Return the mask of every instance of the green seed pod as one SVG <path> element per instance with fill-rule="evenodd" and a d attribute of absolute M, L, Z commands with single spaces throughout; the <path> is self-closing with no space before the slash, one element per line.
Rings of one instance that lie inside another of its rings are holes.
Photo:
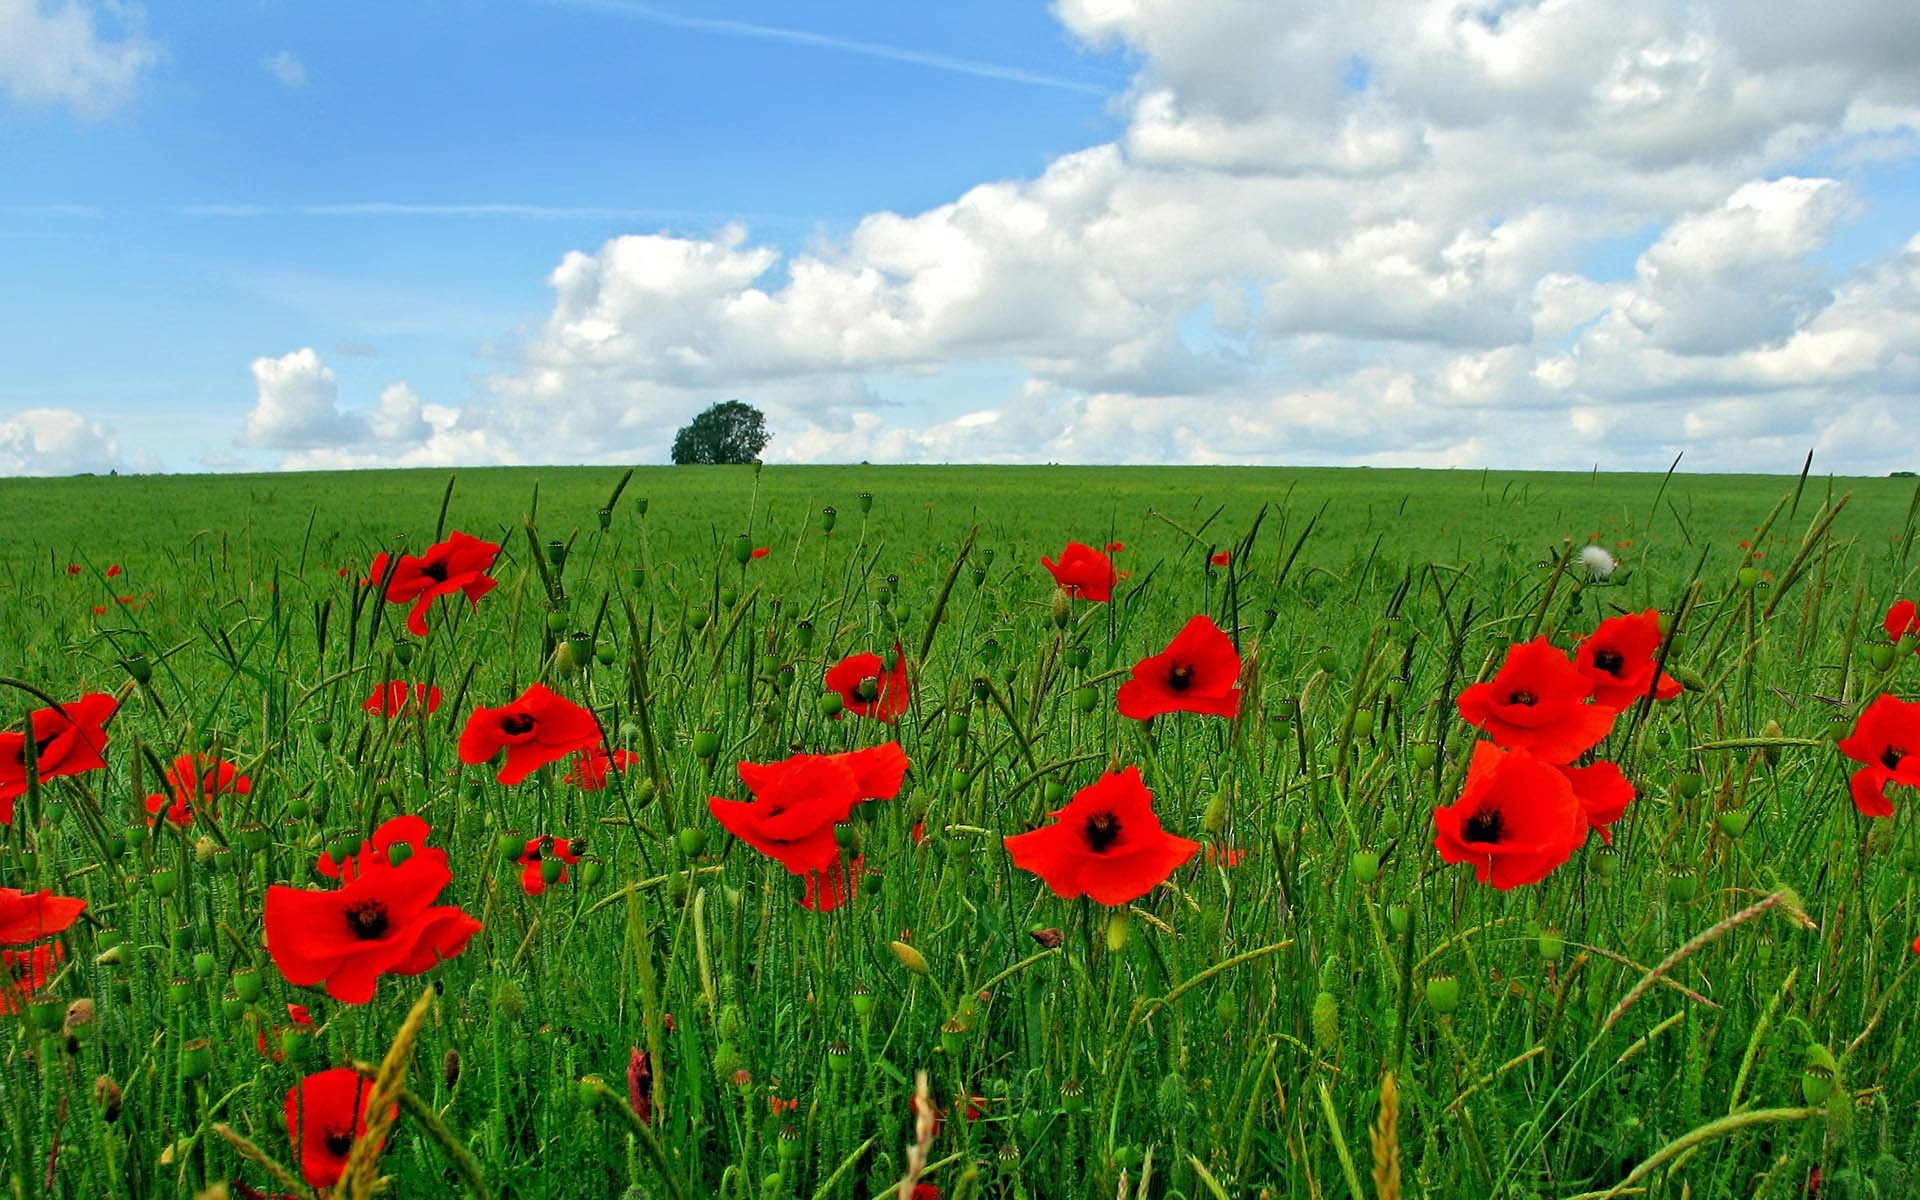
<path fill-rule="evenodd" d="M 1883 673 L 1890 670 L 1896 659 L 1895 647 L 1887 644 L 1875 644 L 1869 651 L 1868 655 L 1869 661 L 1875 670 Z"/>
<path fill-rule="evenodd" d="M 1817 1106 L 1825 1103 L 1834 1089 L 1838 1073 L 1838 1064 L 1833 1054 L 1823 1045 L 1809 1044 L 1805 1051 L 1801 1083 L 1802 1095 L 1808 1104 Z"/>
<path fill-rule="evenodd" d="M 1353 736 L 1365 738 L 1371 735 L 1375 726 L 1375 714 L 1368 710 L 1361 710 L 1354 713 L 1352 725 Z"/>
<path fill-rule="evenodd" d="M 1389 700 L 1397 704 L 1404 698 L 1407 688 L 1407 684 L 1403 679 L 1395 678 L 1389 680 L 1384 687 L 1384 693 Z"/>
<path fill-rule="evenodd" d="M 692 740 L 692 748 L 696 756 L 703 760 L 710 760 L 718 754 L 721 742 L 719 734 L 711 730 L 702 730 L 695 733 Z"/>
<path fill-rule="evenodd" d="M 1406 903 L 1396 903 L 1388 906 L 1387 914 L 1389 927 L 1395 936 L 1405 937 L 1412 928 L 1412 911 Z"/>
<path fill-rule="evenodd" d="M 692 631 L 698 632 L 704 629 L 710 618 L 709 610 L 704 606 L 697 606 L 687 612 L 687 623 Z"/>
<path fill-rule="evenodd" d="M 1129 911 L 1124 908 L 1114 908 L 1109 913 L 1105 930 L 1105 939 L 1107 950 L 1112 953 L 1119 953 L 1124 951 L 1130 939 L 1131 919 Z"/>
<path fill-rule="evenodd" d="M 1156 1093 L 1156 1108 L 1159 1119 L 1165 1124 L 1173 1125 L 1185 1118 L 1190 1102 L 1186 1080 L 1179 1071 L 1170 1072 L 1160 1080 Z"/>
<path fill-rule="evenodd" d="M 644 567 L 635 566 L 628 569 L 627 576 L 627 581 L 629 588 L 636 591 L 643 590 L 646 582 L 646 572 Z"/>
<path fill-rule="evenodd" d="M 1669 875 L 1667 882 L 1667 893 L 1670 900 L 1676 903 L 1687 903 L 1694 899 L 1698 891 L 1699 882 L 1691 867 L 1676 867 Z"/>
<path fill-rule="evenodd" d="M 613 512 L 612 507 L 602 507 L 596 510 L 596 517 L 599 530 L 605 532 L 609 530 L 611 525 Z"/>
<path fill-rule="evenodd" d="M 1340 659 L 1336 652 L 1330 649 L 1323 649 L 1315 656 L 1315 664 L 1322 673 L 1332 674 L 1340 667 Z"/>
<path fill-rule="evenodd" d="M 190 1040 L 182 1046 L 178 1059 L 179 1077 L 187 1081 L 197 1081 L 210 1073 L 213 1063 L 211 1043 L 207 1038 Z"/>
<path fill-rule="evenodd" d="M 752 546 L 750 536 L 744 532 L 736 536 L 733 545 L 733 556 L 737 564 L 743 566 L 749 562 L 752 556 Z"/>
<path fill-rule="evenodd" d="M 245 1002 L 252 1003 L 259 1000 L 264 991 L 265 979 L 262 973 L 255 967 L 242 967 L 233 974 L 232 981 L 234 992 Z"/>
<path fill-rule="evenodd" d="M 1752 591 L 1760 581 L 1760 572 L 1756 567 L 1746 566 L 1738 570 L 1736 576 L 1736 582 L 1739 589 L 1743 591 Z"/>
<path fill-rule="evenodd" d="M 982 662 L 990 665 L 997 662 L 1001 655 L 1002 647 L 995 637 L 988 637 L 982 642 L 980 650 Z M 986 699 L 985 695 L 978 695 L 978 699 Z"/>
<path fill-rule="evenodd" d="M 816 702 L 816 706 L 821 716 L 831 718 L 840 714 L 844 709 L 844 700 L 838 692 L 828 691 L 822 693 Z"/>
<path fill-rule="evenodd" d="M 149 878 L 150 885 L 155 895 L 164 898 L 172 897 L 179 887 L 179 876 L 177 870 L 170 868 L 161 868 L 153 872 Z"/>
<path fill-rule="evenodd" d="M 1746 832 L 1752 815 L 1750 810 L 1741 809 L 1724 811 L 1717 815 L 1717 822 L 1722 832 L 1731 839 L 1738 839 Z"/>
<path fill-rule="evenodd" d="M 594 647 L 594 658 L 601 666 L 610 666 L 615 662 L 617 655 L 615 648 L 611 644 L 601 643 Z"/>
<path fill-rule="evenodd" d="M 128 657 L 123 664 L 130 677 L 138 683 L 144 685 L 150 683 L 153 671 L 151 660 L 143 653 L 138 653 Z"/>
<path fill-rule="evenodd" d="M 1089 687 L 1083 687 L 1075 690 L 1074 701 L 1077 711 L 1083 714 L 1092 713 L 1100 704 L 1100 695 L 1096 689 Z"/>
<path fill-rule="evenodd" d="M 194 980 L 187 977 L 173 977 L 167 985 L 168 1002 L 177 1008 L 192 1002 L 197 990 Z"/>
<path fill-rule="evenodd" d="M 47 1034 L 61 1028 L 66 1008 L 65 1004 L 58 996 L 48 995 L 37 995 L 30 998 L 27 1004 L 29 1023 L 37 1030 Z"/>
<path fill-rule="evenodd" d="M 570 617 L 564 609 L 556 608 L 547 614 L 546 621 L 548 632 L 557 637 L 564 636 L 570 623 Z"/>
<path fill-rule="evenodd" d="M 837 1075 L 843 1074 L 851 1067 L 850 1048 L 846 1041 L 836 1040 L 827 1047 L 827 1064 L 830 1072 Z"/>
<path fill-rule="evenodd" d="M 1429 1005 L 1438 1016 L 1449 1017 L 1458 1009 L 1461 997 L 1461 984 L 1457 978 L 1449 975 L 1431 977 L 1426 984 L 1426 998 Z"/>
<path fill-rule="evenodd" d="M 830 533 L 834 530 L 837 519 L 837 510 L 832 506 L 827 506 L 822 509 L 820 520 L 820 526 L 823 532 Z"/>
<path fill-rule="evenodd" d="M 722 589 L 719 595 L 719 600 L 722 607 L 727 610 L 732 610 L 737 603 L 739 598 L 737 589 L 729 587 Z"/>
<path fill-rule="evenodd" d="M 1350 868 L 1356 882 L 1363 886 L 1370 886 L 1378 877 L 1380 866 L 1380 857 L 1378 852 L 1370 850 L 1358 850 L 1351 855 Z"/>
<path fill-rule="evenodd" d="M 1536 945 L 1542 959 L 1548 962 L 1557 962 L 1563 957 L 1565 946 L 1565 936 L 1561 931 L 1554 929 L 1541 929 L 1536 938 Z"/>
<path fill-rule="evenodd" d="M 874 498 L 871 492 L 863 491 L 858 494 L 858 504 L 863 515 L 870 513 L 873 503 Z"/>
<path fill-rule="evenodd" d="M 947 730 L 949 737 L 960 738 L 966 735 L 969 723 L 968 714 L 963 710 L 949 712 L 947 722 Z"/>
<path fill-rule="evenodd" d="M 1424 742 L 1414 745 L 1411 754 L 1414 764 L 1420 769 L 1424 770 L 1432 768 L 1437 760 L 1437 750 L 1434 744 Z"/>
<path fill-rule="evenodd" d="M 566 866 L 563 860 L 556 856 L 549 858 L 542 858 L 540 872 L 543 882 L 548 885 L 558 884 L 565 872 Z"/>
<path fill-rule="evenodd" d="M 217 968 L 217 958 L 211 951 L 199 951 L 192 958 L 192 969 L 195 976 L 201 979 L 210 978 Z"/>
<path fill-rule="evenodd" d="M 1700 774 L 1693 772 L 1683 772 L 1676 777 L 1675 786 L 1678 795 L 1686 799 L 1691 799 L 1699 795 L 1705 782 Z"/>
<path fill-rule="evenodd" d="M 591 1110 L 597 1107 L 602 1097 L 600 1089 L 605 1086 L 602 1076 L 590 1074 L 581 1078 L 577 1085 L 577 1093 L 580 1104 L 584 1109 Z"/>
<path fill-rule="evenodd" d="M 851 991 L 851 1004 L 856 1015 L 864 1020 L 872 1015 L 876 1003 L 876 999 L 871 989 L 863 983 L 857 983 Z"/>
<path fill-rule="evenodd" d="M 410 664 L 415 654 L 415 644 L 406 640 L 396 640 L 393 649 L 394 660 L 402 666 Z"/>
<path fill-rule="evenodd" d="M 237 992 L 229 990 L 223 993 L 219 1003 L 222 1016 L 229 1021 L 236 1021 L 246 1012 L 247 1002 L 240 997 Z"/>
<path fill-rule="evenodd" d="M 1048 779 L 1044 785 L 1044 796 L 1046 804 L 1051 808 L 1059 806 L 1065 802 L 1067 795 L 1067 787 L 1063 782 L 1055 779 Z"/>

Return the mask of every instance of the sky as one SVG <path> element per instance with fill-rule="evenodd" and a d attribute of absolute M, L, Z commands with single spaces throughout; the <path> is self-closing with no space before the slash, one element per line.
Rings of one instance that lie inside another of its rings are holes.
<path fill-rule="evenodd" d="M 1746 471 L 1872 474 L 1920 467 L 1920 17 L 1913 0 L 1357 0 L 1336 5 L 1254 0 L 742 0 L 195 0 L 0 0 L 0 475 L 666 461 L 675 430 L 712 403 L 741 398 L 767 414 L 766 462 L 1198 463 L 1655 470 Z"/>

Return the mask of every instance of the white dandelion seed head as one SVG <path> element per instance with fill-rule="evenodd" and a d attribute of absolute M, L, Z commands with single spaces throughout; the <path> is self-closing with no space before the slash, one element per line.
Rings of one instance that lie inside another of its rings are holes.
<path fill-rule="evenodd" d="M 1604 580 L 1610 577 L 1617 565 L 1616 561 L 1610 553 L 1600 545 L 1590 543 L 1582 548 L 1579 557 L 1591 580 Z"/>

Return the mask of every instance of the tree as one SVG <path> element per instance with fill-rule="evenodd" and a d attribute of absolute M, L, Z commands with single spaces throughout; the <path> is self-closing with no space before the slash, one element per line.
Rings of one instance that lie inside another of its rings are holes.
<path fill-rule="evenodd" d="M 677 432 L 671 452 L 673 464 L 745 464 L 757 462 L 760 452 L 772 437 L 766 430 L 763 414 L 752 406 L 737 399 L 711 405 Z"/>

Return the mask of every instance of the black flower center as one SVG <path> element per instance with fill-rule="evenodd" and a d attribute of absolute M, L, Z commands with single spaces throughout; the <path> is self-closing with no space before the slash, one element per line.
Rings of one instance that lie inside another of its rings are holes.
<path fill-rule="evenodd" d="M 1462 830 L 1464 838 L 1468 841 L 1481 844 L 1498 844 L 1501 838 L 1504 823 L 1502 813 L 1496 809 L 1481 809 L 1463 823 Z"/>
<path fill-rule="evenodd" d="M 1888 770 L 1897 770 L 1902 760 L 1906 757 L 1908 752 L 1902 748 L 1888 744 L 1881 754 L 1880 760 Z"/>
<path fill-rule="evenodd" d="M 1592 660 L 1595 667 L 1615 677 L 1619 677 L 1624 669 L 1625 659 L 1621 652 L 1612 648 L 1603 648 L 1595 652 Z"/>
<path fill-rule="evenodd" d="M 390 922 L 386 904 L 379 899 L 368 899 L 350 905 L 346 911 L 346 920 L 349 928 L 355 936 L 364 940 L 376 940 L 386 933 Z"/>
<path fill-rule="evenodd" d="M 328 1153 L 333 1157 L 344 1158 L 350 1153 L 354 1138 L 351 1130 L 329 1129 L 325 1137 L 325 1145 Z"/>
<path fill-rule="evenodd" d="M 1185 692 L 1192 684 L 1195 668 L 1189 664 L 1179 664 L 1171 667 L 1168 672 L 1167 685 L 1170 690 L 1177 692 Z"/>
<path fill-rule="evenodd" d="M 1089 849 L 1095 853 L 1105 853 L 1119 838 L 1122 828 L 1118 817 L 1110 811 L 1102 811 L 1087 817 L 1084 827 L 1083 836 Z"/>
<path fill-rule="evenodd" d="M 502 731 L 511 736 L 520 736 L 532 732 L 536 725 L 536 721 L 533 715 L 515 712 L 502 719 L 501 726 Z"/>
<path fill-rule="evenodd" d="M 1538 696 L 1533 692 L 1523 689 L 1516 689 L 1509 694 L 1507 703 L 1511 704 L 1531 707 L 1538 703 Z"/>
<path fill-rule="evenodd" d="M 448 571 L 446 562 L 435 560 L 424 563 L 421 568 L 421 574 L 437 583 L 445 583 L 448 577 Z"/>

